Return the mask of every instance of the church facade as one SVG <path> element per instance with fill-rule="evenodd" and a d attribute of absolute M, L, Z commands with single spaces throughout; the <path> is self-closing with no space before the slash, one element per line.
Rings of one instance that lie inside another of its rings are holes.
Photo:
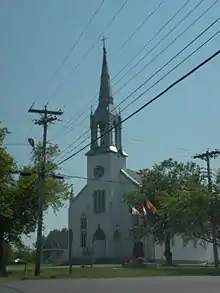
<path fill-rule="evenodd" d="M 133 191 L 141 185 L 141 178 L 136 172 L 127 168 L 127 155 L 123 149 L 122 128 L 119 124 L 121 120 L 121 114 L 117 112 L 112 95 L 107 60 L 105 45 L 103 48 L 103 57 L 99 98 L 98 104 L 95 113 L 91 112 L 90 120 L 91 140 L 91 145 L 89 150 L 86 154 L 87 160 L 87 183 L 77 196 L 71 199 L 69 207 L 69 228 L 73 231 L 72 254 L 72 258 L 78 258 L 87 255 L 92 255 L 94 259 L 105 258 L 131 258 L 135 253 L 135 245 L 130 234 L 131 229 L 135 223 L 136 219 L 129 211 L 129 207 L 124 200 L 124 194 Z M 185 244 L 178 236 L 174 238 L 172 244 L 173 260 L 194 261 L 205 261 L 210 259 L 212 254 L 206 245 L 201 245 L 189 243 Z M 163 254 L 164 250 L 163 246 L 155 245 L 152 239 L 148 238 L 139 244 L 139 252 L 142 251 L 145 257 L 160 260 L 164 259 Z"/>

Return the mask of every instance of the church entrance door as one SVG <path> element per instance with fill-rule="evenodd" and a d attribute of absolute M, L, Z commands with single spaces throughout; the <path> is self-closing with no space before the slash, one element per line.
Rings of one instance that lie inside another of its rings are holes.
<path fill-rule="evenodd" d="M 97 258 L 101 258 L 105 257 L 106 247 L 105 241 L 103 240 L 97 240 L 95 241 L 94 242 L 94 257 Z"/>
<path fill-rule="evenodd" d="M 139 241 L 140 242 L 134 242 L 133 251 L 133 255 L 135 258 L 140 257 L 144 257 L 144 251 L 143 242 Z"/>
<path fill-rule="evenodd" d="M 102 258 L 106 256 L 106 237 L 105 233 L 101 228 L 99 224 L 98 227 L 93 236 L 94 253 L 94 257 L 97 258 Z"/>

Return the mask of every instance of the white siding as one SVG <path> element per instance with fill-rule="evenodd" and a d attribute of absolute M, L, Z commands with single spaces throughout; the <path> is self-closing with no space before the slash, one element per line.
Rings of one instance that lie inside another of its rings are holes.
<path fill-rule="evenodd" d="M 114 257 L 119 255 L 122 257 L 132 257 L 133 251 L 133 243 L 129 236 L 129 230 L 132 226 L 131 216 L 129 213 L 128 206 L 124 201 L 124 194 L 134 190 L 138 187 L 123 174 L 119 171 L 126 166 L 126 160 L 114 153 L 109 153 L 87 158 L 87 173 L 88 178 L 93 179 L 93 168 L 97 165 L 102 165 L 105 169 L 105 174 L 100 180 L 88 180 L 86 186 L 72 202 L 71 202 L 69 210 L 69 226 L 73 231 L 73 242 L 72 253 L 73 257 L 80 257 L 82 254 L 82 249 L 80 246 L 80 216 L 84 213 L 87 217 L 87 245 L 89 250 L 93 251 L 93 236 L 99 224 L 106 235 L 107 242 L 106 245 L 106 257 Z M 213 258 L 212 245 L 208 244 L 206 248 L 202 247 L 198 243 L 196 248 L 191 240 L 186 247 L 183 247 L 183 241 L 179 236 L 175 236 L 174 242 L 171 246 L 174 261 L 185 261 L 196 262 L 211 261 Z M 105 213 L 99 214 L 95 214 L 93 210 L 93 192 L 99 189 L 104 189 L 106 193 L 106 209 Z M 164 245 L 155 245 L 155 256 L 157 260 L 164 260 Z M 113 235 L 117 225 L 121 236 L 117 243 L 113 240 Z M 145 250 L 147 246 L 145 242 Z"/>
<path fill-rule="evenodd" d="M 174 261 L 193 262 L 204 262 L 208 260 L 209 260 L 210 256 L 209 257 L 210 251 L 210 247 L 211 246 L 207 245 L 206 248 L 202 247 L 198 242 L 196 247 L 194 246 L 194 242 L 193 240 L 189 241 L 187 245 L 184 248 L 184 242 L 180 236 L 175 236 L 173 246 L 171 242 L 171 250 L 173 258 Z M 165 260 L 164 253 L 164 245 L 156 245 L 156 259 L 161 260 Z"/>

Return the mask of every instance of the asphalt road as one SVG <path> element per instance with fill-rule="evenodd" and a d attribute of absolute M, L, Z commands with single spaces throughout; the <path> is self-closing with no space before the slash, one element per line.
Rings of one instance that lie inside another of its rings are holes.
<path fill-rule="evenodd" d="M 127 293 L 132 293 L 136 292 L 140 293 L 144 293 L 148 292 L 153 293 L 157 293 L 161 292 L 166 293 L 193 293 L 197 292 L 202 293 L 220 293 L 220 277 L 209 277 L 205 276 L 199 277 L 189 277 L 184 276 L 180 277 L 157 277 L 135 278 L 105 279 L 83 279 L 51 280 L 17 281 L 10 282 L 0 285 L 0 292 L 3 293 L 49 293 L 85 293 L 89 292 L 94 293 L 110 293 L 114 292 Z"/>

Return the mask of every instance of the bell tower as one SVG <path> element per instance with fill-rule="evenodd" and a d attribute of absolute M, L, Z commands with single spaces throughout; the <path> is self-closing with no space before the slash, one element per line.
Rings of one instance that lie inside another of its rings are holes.
<path fill-rule="evenodd" d="M 98 105 L 94 113 L 91 110 L 90 120 L 91 142 L 90 150 L 85 154 L 88 156 L 94 156 L 106 153 L 114 153 L 121 157 L 127 157 L 123 150 L 122 141 L 122 125 L 120 124 L 121 120 L 121 114 L 117 112 L 115 107 L 111 88 L 109 72 L 108 70 L 107 55 L 105 44 L 105 38 L 103 38 L 103 57 L 101 75 L 100 87 Z"/>

